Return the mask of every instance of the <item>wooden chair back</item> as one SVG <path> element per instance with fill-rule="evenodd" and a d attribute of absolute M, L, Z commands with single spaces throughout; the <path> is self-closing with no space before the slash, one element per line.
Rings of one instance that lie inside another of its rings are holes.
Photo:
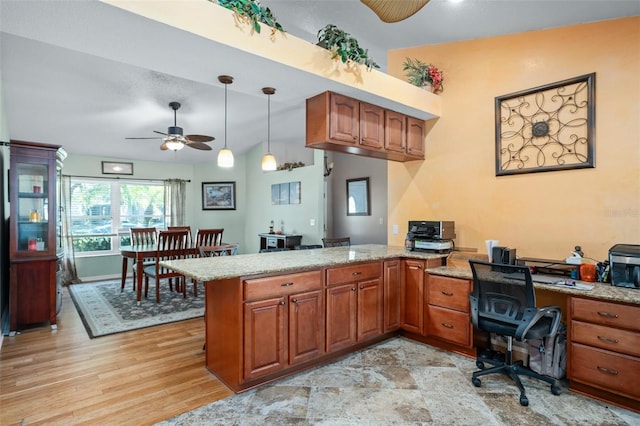
<path fill-rule="evenodd" d="M 159 267 L 159 261 L 182 259 L 186 257 L 189 236 L 187 230 L 168 230 L 166 231 L 160 231 L 158 235 L 158 243 L 156 261 L 156 269 L 164 269 Z"/>
<path fill-rule="evenodd" d="M 191 227 L 189 226 L 168 226 L 167 229 L 169 231 L 181 231 L 186 230 L 188 233 L 188 237 L 187 241 L 190 246 L 193 243 Z"/>
<path fill-rule="evenodd" d="M 130 245 L 151 245 L 156 243 L 157 239 L 157 232 L 155 227 L 149 227 L 145 228 L 130 228 Z"/>
<path fill-rule="evenodd" d="M 325 247 L 333 247 L 346 246 L 350 246 L 350 237 L 343 237 L 339 238 L 324 238 L 322 239 L 324 248 Z"/>
<path fill-rule="evenodd" d="M 222 245 L 222 239 L 224 228 L 214 228 L 210 229 L 198 229 L 196 236 L 196 247 L 205 246 L 217 246 Z"/>

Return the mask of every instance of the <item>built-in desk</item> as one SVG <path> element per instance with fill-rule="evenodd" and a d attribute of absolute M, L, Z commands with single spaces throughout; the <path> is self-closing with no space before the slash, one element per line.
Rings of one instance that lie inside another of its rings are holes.
<path fill-rule="evenodd" d="M 267 233 L 259 233 L 260 241 L 260 250 L 271 249 L 281 249 L 285 248 L 292 249 L 301 244 L 302 235 L 271 234 Z"/>

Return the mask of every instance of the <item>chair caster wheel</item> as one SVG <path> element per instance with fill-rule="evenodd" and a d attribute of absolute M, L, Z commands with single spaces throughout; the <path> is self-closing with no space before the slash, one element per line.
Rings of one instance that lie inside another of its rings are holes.
<path fill-rule="evenodd" d="M 482 369 L 486 368 L 485 367 L 484 362 L 480 361 L 476 361 L 476 364 L 477 368 Z"/>
<path fill-rule="evenodd" d="M 478 378 L 472 378 L 472 382 L 475 387 L 480 387 L 481 385 L 481 380 Z"/>
<path fill-rule="evenodd" d="M 526 407 L 527 406 L 529 405 L 529 401 L 527 397 L 525 395 L 521 395 L 519 401 L 521 405 Z"/>
<path fill-rule="evenodd" d="M 560 386 L 553 384 L 555 385 L 551 385 L 551 391 L 553 395 L 560 395 L 561 391 L 561 390 Z"/>

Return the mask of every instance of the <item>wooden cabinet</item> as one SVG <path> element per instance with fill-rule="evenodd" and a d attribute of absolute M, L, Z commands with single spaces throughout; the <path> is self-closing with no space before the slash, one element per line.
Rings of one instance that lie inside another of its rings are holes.
<path fill-rule="evenodd" d="M 424 120 L 409 116 L 332 92 L 324 92 L 306 100 L 306 147 L 316 148 L 396 161 L 408 161 L 424 158 Z"/>
<path fill-rule="evenodd" d="M 10 333 L 14 334 L 21 325 L 34 324 L 48 322 L 52 328 L 56 328 L 56 315 L 60 303 L 61 277 L 58 258 L 62 256 L 61 241 L 61 225 L 57 185 L 62 161 L 65 155 L 59 146 L 11 140 L 10 145 L 10 233 L 9 250 L 10 268 L 9 310 L 10 314 Z"/>
<path fill-rule="evenodd" d="M 428 302 L 426 320 L 426 335 L 447 341 L 457 345 L 470 348 L 472 344 L 472 334 L 473 330 L 470 318 L 469 294 L 473 283 L 469 280 L 426 274 L 426 297 Z"/>
<path fill-rule="evenodd" d="M 425 121 L 411 117 L 407 117 L 406 148 L 406 154 L 411 157 L 415 157 L 417 159 L 424 159 L 425 131 Z"/>
<path fill-rule="evenodd" d="M 403 283 L 401 295 L 402 315 L 402 329 L 406 331 L 420 335 L 424 335 L 424 278 L 425 260 L 405 259 L 401 261 L 402 281 Z"/>
<path fill-rule="evenodd" d="M 370 339 L 383 334 L 383 297 L 382 274 L 382 261 L 326 269 L 326 348 L 327 352 L 333 351 L 349 347 L 358 342 Z"/>
<path fill-rule="evenodd" d="M 568 366 L 567 376 L 570 380 L 570 388 L 581 393 L 633 409 L 640 410 L 640 338 L 640 306 L 575 297 L 569 299 L 569 321 Z"/>
<path fill-rule="evenodd" d="M 402 323 L 401 294 L 402 289 L 401 272 L 401 261 L 397 259 L 385 261 L 383 265 L 383 282 L 384 312 L 383 316 L 384 320 L 384 325 L 383 332 L 387 332 L 399 329 Z"/>
<path fill-rule="evenodd" d="M 243 310 L 244 336 L 243 341 L 244 353 L 243 376 L 245 381 L 261 377 L 279 371 L 297 363 L 310 360 L 323 354 L 324 332 L 322 283 L 320 270 L 302 273 L 263 278 L 250 279 L 243 282 L 245 303 Z"/>

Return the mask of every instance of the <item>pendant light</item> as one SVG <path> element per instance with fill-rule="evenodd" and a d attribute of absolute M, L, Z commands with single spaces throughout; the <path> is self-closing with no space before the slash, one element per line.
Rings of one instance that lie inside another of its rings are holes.
<path fill-rule="evenodd" d="M 225 107 L 224 130 L 224 137 L 225 135 L 224 147 L 219 151 L 217 161 L 217 166 L 224 168 L 229 168 L 233 167 L 234 163 L 234 157 L 232 152 L 227 146 L 227 93 L 228 85 L 233 83 L 233 77 L 225 75 L 218 76 L 218 80 L 225 85 Z"/>
<path fill-rule="evenodd" d="M 277 163 L 275 157 L 270 152 L 270 98 L 275 92 L 275 88 L 268 87 L 264 87 L 262 90 L 264 94 L 268 95 L 268 114 L 267 149 L 267 154 L 264 155 L 262 159 L 262 171 L 275 171 L 277 168 Z"/>

